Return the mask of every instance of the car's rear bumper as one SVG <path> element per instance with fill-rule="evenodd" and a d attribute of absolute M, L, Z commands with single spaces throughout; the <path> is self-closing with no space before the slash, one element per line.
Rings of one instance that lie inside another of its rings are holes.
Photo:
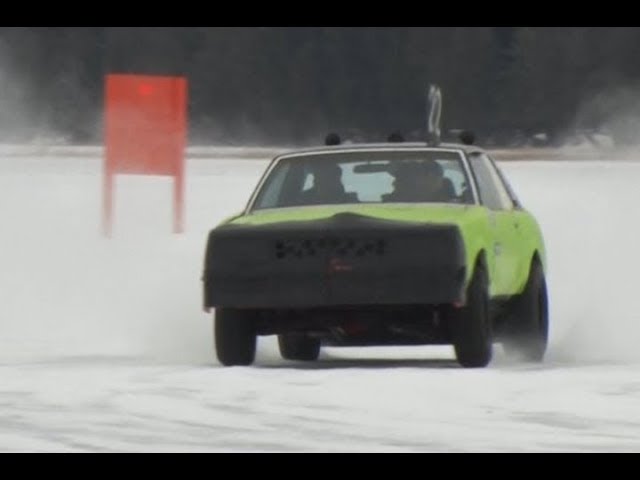
<path fill-rule="evenodd" d="M 211 232 L 207 248 L 204 276 L 204 305 L 207 309 L 216 307 L 266 309 L 377 305 L 444 304 L 463 300 L 466 273 L 464 245 L 458 228 L 454 226 L 385 221 L 356 215 L 339 215 L 326 220 L 255 227 L 224 227 Z"/>

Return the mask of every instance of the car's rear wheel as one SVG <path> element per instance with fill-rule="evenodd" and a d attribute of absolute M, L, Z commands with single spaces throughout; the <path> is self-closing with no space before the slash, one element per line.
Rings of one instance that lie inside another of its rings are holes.
<path fill-rule="evenodd" d="M 320 340 L 309 337 L 303 334 L 282 334 L 278 336 L 279 349 L 282 357 L 287 360 L 302 361 L 312 362 L 318 360 L 321 348 L 321 344 Z"/>
<path fill-rule="evenodd" d="M 529 362 L 543 362 L 548 344 L 549 329 L 548 306 L 548 297 L 546 281 L 542 266 L 537 261 L 532 264 L 528 281 L 525 290 L 516 300 L 512 308 L 503 345 L 505 352 L 510 357 Z"/>
<path fill-rule="evenodd" d="M 467 301 L 465 306 L 454 313 L 451 324 L 451 330 L 453 342 L 458 362 L 465 368 L 484 368 L 491 362 L 493 353 L 492 327 L 489 312 L 488 278 L 484 268 L 478 266 L 467 291 Z"/>
<path fill-rule="evenodd" d="M 216 310 L 214 324 L 214 334 L 217 357 L 220 363 L 225 366 L 249 366 L 254 362 L 256 353 L 257 337 L 255 326 L 255 313 L 251 311 L 221 308 Z"/>

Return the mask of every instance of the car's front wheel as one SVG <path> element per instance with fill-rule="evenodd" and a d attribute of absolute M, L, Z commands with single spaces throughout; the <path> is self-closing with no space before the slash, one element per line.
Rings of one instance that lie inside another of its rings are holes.
<path fill-rule="evenodd" d="M 516 300 L 512 308 L 507 327 L 507 333 L 503 343 L 503 347 L 508 356 L 529 362 L 542 362 L 546 353 L 548 343 L 549 329 L 548 306 L 548 297 L 546 281 L 543 269 L 539 262 L 533 262 L 525 290 Z"/>
<path fill-rule="evenodd" d="M 454 313 L 451 323 L 453 342 L 458 362 L 465 368 L 484 368 L 491 362 L 493 353 L 492 327 L 489 312 L 488 278 L 485 269 L 478 266 L 467 291 L 467 301 L 465 306 Z"/>
<path fill-rule="evenodd" d="M 254 362 L 255 358 L 257 342 L 257 337 L 255 323 L 255 314 L 251 311 L 221 308 L 216 310 L 214 324 L 214 334 L 217 357 L 220 363 L 225 366 L 249 366 Z"/>

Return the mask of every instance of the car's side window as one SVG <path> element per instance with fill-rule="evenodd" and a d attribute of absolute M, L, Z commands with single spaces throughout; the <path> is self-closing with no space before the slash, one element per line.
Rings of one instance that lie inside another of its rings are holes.
<path fill-rule="evenodd" d="M 477 153 L 473 153 L 468 156 L 477 184 L 482 203 L 492 210 L 510 210 L 514 209 L 514 204 L 497 171 L 490 160 L 485 154 Z"/>
<path fill-rule="evenodd" d="M 274 208 L 280 203 L 283 192 L 283 186 L 290 172 L 290 164 L 286 164 L 280 168 L 276 167 L 275 173 L 273 179 L 260 194 L 255 202 L 261 208 L 267 209 L 270 208 Z"/>
<path fill-rule="evenodd" d="M 500 168 L 496 165 L 493 160 L 492 163 L 499 176 L 501 181 L 509 196 L 515 208 L 520 209 L 523 207 L 518 197 L 504 174 Z"/>

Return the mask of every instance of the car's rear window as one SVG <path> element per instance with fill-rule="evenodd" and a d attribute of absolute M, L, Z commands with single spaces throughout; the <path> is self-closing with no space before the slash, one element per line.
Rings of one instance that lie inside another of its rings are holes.
<path fill-rule="evenodd" d="M 454 151 L 359 151 L 301 155 L 281 158 L 273 167 L 260 187 L 252 206 L 255 210 L 302 206 L 348 204 L 415 203 L 450 203 L 473 204 L 473 197 L 469 188 L 469 181 L 460 154 Z"/>

